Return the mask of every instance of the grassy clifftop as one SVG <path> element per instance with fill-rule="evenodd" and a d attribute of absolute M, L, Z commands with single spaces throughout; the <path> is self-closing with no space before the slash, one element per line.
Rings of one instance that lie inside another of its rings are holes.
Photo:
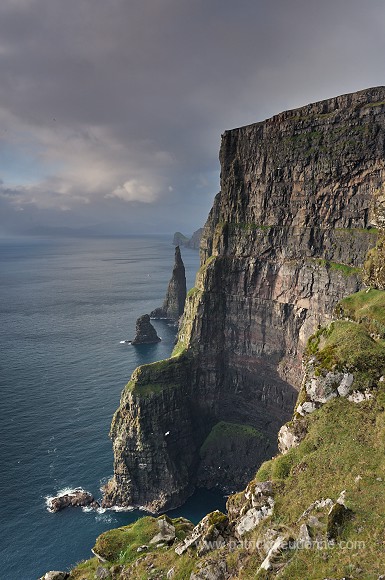
<path fill-rule="evenodd" d="M 308 413 L 298 415 L 284 427 L 296 437 L 285 451 L 262 465 L 246 490 L 230 497 L 228 503 L 228 517 L 207 518 L 205 537 L 220 539 L 220 543 L 206 544 L 204 550 L 197 540 L 179 555 L 175 550 L 186 537 L 191 539 L 192 525 L 183 519 L 168 520 L 175 528 L 175 539 L 165 544 L 153 545 L 149 542 L 158 530 L 158 518 L 144 518 L 132 525 L 107 532 L 98 538 L 94 551 L 106 561 L 101 562 L 94 558 L 78 565 L 71 573 L 71 578 L 78 580 L 94 580 L 97 568 L 103 567 L 111 578 L 197 580 L 210 577 L 221 580 L 280 578 L 284 580 L 302 579 L 319 580 L 326 578 L 378 579 L 384 571 L 385 553 L 385 383 L 385 344 L 382 329 L 385 319 L 385 291 L 370 290 L 357 293 L 341 301 L 336 312 L 341 317 L 309 339 L 306 360 L 312 359 L 315 380 L 339 372 L 351 373 L 354 378 L 349 393 L 366 393 L 362 398 L 337 394 Z M 213 431 L 206 443 L 211 444 L 230 426 L 221 422 Z M 258 433 L 249 433 L 242 425 L 245 445 L 253 445 Z M 309 400 L 305 381 L 299 400 Z M 202 523 L 195 529 L 195 536 L 202 536 Z M 269 499 L 263 501 L 264 486 L 269 489 Z M 279 539 L 281 543 L 274 553 L 274 545 Z"/>

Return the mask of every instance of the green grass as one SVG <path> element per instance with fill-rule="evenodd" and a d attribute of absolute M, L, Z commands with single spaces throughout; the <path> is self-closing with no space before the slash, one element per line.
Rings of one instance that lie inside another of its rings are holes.
<path fill-rule="evenodd" d="M 159 532 L 157 518 L 149 517 L 142 517 L 133 524 L 108 531 L 99 536 L 94 547 L 95 552 L 107 560 L 103 566 L 109 568 L 113 565 L 121 565 L 128 566 L 139 560 L 138 564 L 133 569 L 129 569 L 129 577 L 135 579 L 147 578 L 149 563 L 166 572 L 170 568 L 175 566 L 176 572 L 175 579 L 180 580 L 188 579 L 196 560 L 188 556 L 179 557 L 175 553 L 173 548 L 167 551 L 149 543 L 152 538 Z M 78 564 L 71 572 L 71 579 L 82 580 L 94 580 L 96 568 L 99 564 L 96 557 Z M 170 521 L 176 528 L 176 542 L 183 540 L 192 529 L 192 524 L 183 518 L 176 518 Z M 148 549 L 144 552 L 137 552 L 138 546 L 147 545 Z"/>
<path fill-rule="evenodd" d="M 316 500 L 329 497 L 335 500 L 342 490 L 346 489 L 347 505 L 353 512 L 353 520 L 346 525 L 342 538 L 346 540 L 365 542 L 366 550 L 343 550 L 337 547 L 327 551 L 313 549 L 296 551 L 291 554 L 292 560 L 279 576 L 284 579 L 302 578 L 317 580 L 328 577 L 340 578 L 355 569 L 361 568 L 363 573 L 356 578 L 377 578 L 376 574 L 380 574 L 384 553 L 385 489 L 385 387 L 381 386 L 376 394 L 376 398 L 357 405 L 343 398 L 334 399 L 326 404 L 318 411 L 308 417 L 308 434 L 301 444 L 284 456 L 280 456 L 262 465 L 255 479 L 262 481 L 271 478 L 279 483 L 279 490 L 275 497 L 276 502 L 272 524 L 289 526 L 293 531 L 298 530 L 298 517 Z M 356 482 L 357 475 L 363 478 Z M 260 528 L 255 534 L 258 538 Z"/>
<path fill-rule="evenodd" d="M 363 325 L 369 333 L 378 334 L 381 338 L 385 338 L 385 291 L 373 289 L 368 290 L 364 290 L 349 296 L 341 301 L 337 306 L 336 311 L 339 317 L 347 317 Z"/>
<path fill-rule="evenodd" d="M 187 293 L 187 297 L 192 297 L 196 295 L 201 292 L 197 287 L 192 287 Z"/>
<path fill-rule="evenodd" d="M 125 563 L 133 561 L 138 556 L 137 548 L 142 545 L 150 541 L 159 531 L 156 518 L 148 517 L 144 517 L 131 525 L 110 530 L 100 535 L 97 539 L 94 549 L 96 553 L 100 555 L 109 562 L 114 563 Z"/>
<path fill-rule="evenodd" d="M 71 572 L 70 576 L 71 580 L 86 580 L 95 578 L 95 573 L 98 566 L 100 565 L 98 560 L 96 557 L 91 559 L 83 561 L 77 564 L 77 565 Z"/>
<path fill-rule="evenodd" d="M 340 320 L 332 323 L 325 332 L 321 331 L 309 339 L 307 353 L 315 356 L 315 375 L 323 374 L 328 371 L 335 370 L 352 372 L 354 376 L 353 388 L 359 390 L 371 387 L 377 384 L 379 378 L 385 371 L 385 350 L 383 342 L 374 340 L 363 326 L 349 321 Z"/>
<path fill-rule="evenodd" d="M 198 271 L 198 275 L 202 275 L 204 271 L 208 268 L 208 266 L 214 262 L 217 257 L 218 256 L 211 255 L 211 256 L 207 258 L 207 259 L 201 266 Z"/>
<path fill-rule="evenodd" d="M 125 388 L 125 392 L 130 392 L 136 395 L 147 396 L 161 392 L 166 389 L 175 388 L 185 384 L 188 371 L 190 358 L 185 348 L 181 348 L 179 352 L 173 353 L 171 358 L 158 361 L 138 367 L 134 372 L 129 382 Z"/>
<path fill-rule="evenodd" d="M 379 102 L 367 103 L 362 105 L 362 107 L 376 107 L 380 106 L 385 105 L 385 101 L 377 101 Z"/>
<path fill-rule="evenodd" d="M 178 341 L 174 348 L 172 352 L 171 357 L 178 357 L 185 353 L 187 349 L 184 343 L 180 341 Z"/>
<path fill-rule="evenodd" d="M 200 449 L 200 456 L 204 457 L 211 448 L 216 446 L 225 440 L 234 439 L 238 441 L 242 439 L 246 440 L 249 439 L 259 440 L 263 439 L 263 435 L 253 427 L 249 425 L 240 424 L 221 421 L 214 426 L 202 445 Z"/>
<path fill-rule="evenodd" d="M 332 271 L 336 271 L 347 277 L 347 276 L 358 275 L 361 273 L 361 268 L 347 265 L 346 264 L 330 261 L 323 259 L 315 258 L 309 260 L 313 262 Z"/>
<path fill-rule="evenodd" d="M 305 356 L 314 356 L 320 373 L 334 368 L 351 370 L 355 377 L 354 388 L 372 387 L 372 399 L 355 404 L 342 397 L 332 399 L 315 412 L 299 420 L 306 436 L 297 447 L 262 464 L 255 477 L 256 481 L 273 480 L 275 506 L 273 514 L 247 535 L 250 548 L 242 546 L 224 555 L 220 550 L 210 554 L 210 559 L 226 557 L 234 578 L 269 580 L 277 575 L 257 573 L 263 557 L 253 546 L 272 528 L 285 531 L 297 537 L 301 523 L 300 516 L 312 503 L 323 498 L 337 499 L 342 490 L 346 490 L 346 502 L 353 515 L 344 525 L 339 538 L 347 542 L 359 542 L 366 547 L 349 550 L 339 546 L 317 549 L 290 550 L 280 556 L 278 564 L 285 564 L 278 574 L 281 580 L 335 578 L 349 577 L 365 580 L 377 579 L 384 571 L 385 547 L 385 384 L 378 382 L 379 376 L 385 373 L 385 340 L 372 339 L 369 324 L 385 324 L 385 291 L 372 290 L 359 292 L 341 301 L 337 310 L 341 317 L 348 317 L 353 320 L 337 320 L 325 328 L 320 328 L 309 340 Z M 95 549 L 110 560 L 106 567 L 116 563 L 131 567 L 125 572 L 134 580 L 149 579 L 149 566 L 153 566 L 154 577 L 164 579 L 170 568 L 175 567 L 175 580 L 188 580 L 198 560 L 195 551 L 178 558 L 173 547 L 166 549 L 150 548 L 149 553 L 138 555 L 137 547 L 148 542 L 157 532 L 156 518 L 143 518 L 135 524 L 107 532 L 98 538 Z M 234 438 L 257 443 L 262 435 L 252 426 L 221 421 L 214 426 L 200 450 L 201 456 L 227 439 Z M 139 383 L 153 375 L 153 368 L 164 379 L 182 374 L 176 359 L 176 366 L 171 365 L 169 360 L 145 366 L 139 379 Z M 93 559 L 79 564 L 70 575 L 77 580 L 90 580 L 94 578 L 97 561 Z M 245 494 L 239 493 L 229 498 L 229 506 L 241 508 Z M 179 538 L 183 538 L 189 528 L 184 520 L 178 523 L 174 520 Z M 327 511 L 317 513 L 322 523 L 327 523 Z M 224 518 L 223 515 L 214 514 L 215 518 Z"/>

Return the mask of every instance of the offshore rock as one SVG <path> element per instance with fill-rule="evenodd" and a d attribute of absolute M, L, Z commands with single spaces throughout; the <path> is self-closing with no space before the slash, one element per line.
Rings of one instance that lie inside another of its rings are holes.
<path fill-rule="evenodd" d="M 200 244 L 203 233 L 203 228 L 200 228 L 194 232 L 192 236 L 187 243 L 186 246 L 192 249 L 198 249 L 200 248 Z"/>
<path fill-rule="evenodd" d="M 99 507 L 98 503 L 94 498 L 92 494 L 81 489 L 77 489 L 70 493 L 68 493 L 51 498 L 48 506 L 50 511 L 54 512 L 58 512 L 67 507 L 84 507 L 89 506 L 95 509 Z"/>
<path fill-rule="evenodd" d="M 147 313 L 138 318 L 136 322 L 136 335 L 132 343 L 133 345 L 144 344 L 152 344 L 160 342 L 161 340 L 158 336 L 156 331 L 150 321 L 150 317 Z"/>
<path fill-rule="evenodd" d="M 278 430 L 291 416 L 303 373 L 302 357 L 307 340 L 318 328 L 330 322 L 334 308 L 341 298 L 362 288 L 360 272 L 368 250 L 376 244 L 379 228 L 384 218 L 385 147 L 385 87 L 378 87 L 312 104 L 277 115 L 265 121 L 223 133 L 220 155 L 221 167 L 221 187 L 207 221 L 201 241 L 201 265 L 194 288 L 188 294 L 174 357 L 169 360 L 137 370 L 123 393 L 120 406 L 113 420 L 111 431 L 114 449 L 114 477 L 107 487 L 105 501 L 125 505 L 143 505 L 161 511 L 184 501 L 194 490 L 200 470 L 202 445 L 212 442 L 212 429 L 219 423 L 252 427 L 275 445 Z M 250 463 L 243 469 L 237 464 L 237 486 L 240 490 L 247 482 L 243 476 Z M 222 445 L 230 471 L 234 463 L 231 445 Z M 210 485 L 214 482 L 215 465 L 215 454 L 211 456 Z"/>
<path fill-rule="evenodd" d="M 181 246 L 199 250 L 200 246 L 200 242 L 203 234 L 203 228 L 198 228 L 200 229 L 196 230 L 190 238 L 187 237 L 180 232 L 175 232 L 173 239 L 173 246 Z"/>
<path fill-rule="evenodd" d="M 186 299 L 186 282 L 185 269 L 181 255 L 179 245 L 175 249 L 175 261 L 172 276 L 169 283 L 165 299 L 162 307 L 154 310 L 150 313 L 151 318 L 165 318 L 178 321 L 183 312 Z"/>
<path fill-rule="evenodd" d="M 174 236 L 173 237 L 173 245 L 176 246 L 187 246 L 185 245 L 189 242 L 189 238 L 180 232 L 175 232 Z"/>

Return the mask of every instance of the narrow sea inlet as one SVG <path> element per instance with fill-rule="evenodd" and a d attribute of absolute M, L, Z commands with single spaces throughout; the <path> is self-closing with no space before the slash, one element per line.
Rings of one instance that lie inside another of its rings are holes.
<path fill-rule="evenodd" d="M 130 523 L 144 514 L 139 512 L 91 511 L 70 508 L 55 514 L 47 512 L 46 499 L 64 489 L 81 487 L 100 497 L 100 487 L 112 474 L 113 455 L 108 433 L 112 415 L 118 406 L 120 394 L 136 366 L 170 356 L 175 338 L 175 329 L 162 320 L 153 322 L 162 341 L 158 344 L 135 347 L 120 342 L 134 337 L 136 317 L 151 311 L 162 303 L 174 261 L 174 250 L 170 236 L 90 239 L 43 239 L 29 238 L 0 240 L 0 329 L 1 351 L 0 368 L 1 458 L 0 549 L 2 567 L 1 576 L 10 580 L 34 580 L 50 569 L 67 569 L 80 560 L 89 557 L 97 535 L 108 529 Z M 224 499 L 215 492 L 201 491 L 173 513 L 197 521 L 209 511 L 224 508 Z M 182 248 L 182 256 L 185 263 L 188 289 L 192 287 L 199 264 L 198 251 Z"/>

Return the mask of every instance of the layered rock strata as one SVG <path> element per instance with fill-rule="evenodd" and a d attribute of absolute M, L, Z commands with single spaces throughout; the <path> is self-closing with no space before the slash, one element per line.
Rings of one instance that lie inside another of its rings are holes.
<path fill-rule="evenodd" d="M 186 299 L 186 282 L 185 269 L 179 246 L 175 247 L 175 261 L 171 278 L 168 287 L 165 299 L 162 307 L 158 308 L 151 312 L 150 316 L 153 318 L 165 318 L 177 321 L 183 313 Z"/>
<path fill-rule="evenodd" d="M 223 423 L 237 428 L 253 429 L 262 435 L 260 442 L 252 439 L 245 444 L 243 458 L 237 455 L 237 481 L 232 483 L 240 487 L 250 478 L 243 474 L 251 468 L 255 470 L 262 459 L 271 454 L 279 427 L 288 420 L 292 411 L 302 373 L 301 360 L 306 341 L 317 328 L 331 320 L 334 307 L 341 298 L 361 288 L 360 270 L 368 249 L 376 244 L 378 219 L 385 200 L 385 87 L 380 87 L 342 96 L 277 115 L 268 120 L 223 133 L 220 153 L 221 169 L 221 190 L 215 199 L 201 240 L 201 265 L 194 288 L 188 295 L 177 346 L 171 359 L 136 369 L 124 392 L 111 429 L 115 457 L 114 477 L 106 487 L 105 504 L 143 505 L 154 511 L 161 511 L 181 503 L 193 490 L 201 474 L 202 451 L 213 438 L 217 425 Z M 221 459 L 232 469 L 234 450 L 225 439 L 217 442 Z M 215 458 L 212 453 L 210 483 L 226 486 Z"/>

